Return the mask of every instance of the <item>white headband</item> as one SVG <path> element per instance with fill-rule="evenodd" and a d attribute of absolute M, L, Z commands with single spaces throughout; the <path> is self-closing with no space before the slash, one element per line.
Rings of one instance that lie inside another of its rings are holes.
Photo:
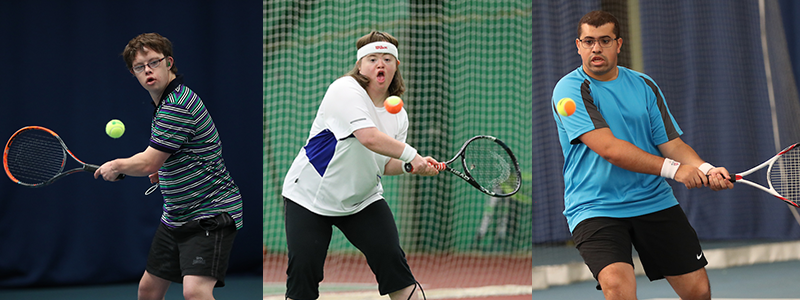
<path fill-rule="evenodd" d="M 377 53 L 386 53 L 394 55 L 399 61 L 398 51 L 396 46 L 391 43 L 387 42 L 381 41 L 370 43 L 358 49 L 357 54 L 357 60 L 359 60 L 365 56 L 370 54 Z"/>

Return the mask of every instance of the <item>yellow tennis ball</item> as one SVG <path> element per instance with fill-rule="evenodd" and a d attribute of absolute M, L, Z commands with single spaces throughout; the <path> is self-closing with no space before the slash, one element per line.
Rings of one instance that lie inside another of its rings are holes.
<path fill-rule="evenodd" d="M 557 104 L 557 110 L 560 115 L 565 116 L 569 116 L 573 114 L 575 112 L 576 106 L 575 102 L 570 98 L 562 98 Z"/>
<path fill-rule="evenodd" d="M 123 122 L 117 119 L 113 119 L 107 123 L 105 129 L 107 135 L 115 139 L 120 137 L 124 134 L 125 130 L 125 126 L 124 126 Z"/>
<path fill-rule="evenodd" d="M 390 113 L 395 114 L 399 113 L 403 106 L 403 102 L 401 98 L 397 96 L 390 96 L 385 99 L 384 104 L 385 109 Z"/>

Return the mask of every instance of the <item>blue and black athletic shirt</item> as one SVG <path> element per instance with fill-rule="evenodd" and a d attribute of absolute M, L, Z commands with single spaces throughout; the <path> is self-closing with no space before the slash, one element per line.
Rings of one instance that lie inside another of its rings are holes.
<path fill-rule="evenodd" d="M 633 172 L 614 166 L 580 141 L 580 135 L 599 128 L 609 128 L 616 138 L 627 141 L 653 155 L 662 156 L 657 146 L 680 136 L 682 132 L 669 111 L 662 92 L 653 79 L 644 74 L 620 66 L 618 78 L 610 81 L 599 81 L 588 76 L 580 66 L 562 78 L 555 86 L 552 101 L 553 115 L 557 125 L 560 143 L 565 160 L 563 171 L 565 186 L 565 214 L 571 231 L 583 220 L 594 217 L 630 217 L 643 215 L 665 209 L 678 204 L 669 185 L 664 178 L 654 175 Z M 576 112 L 567 118 L 557 113 L 556 105 L 562 98 L 572 98 L 576 104 Z"/>

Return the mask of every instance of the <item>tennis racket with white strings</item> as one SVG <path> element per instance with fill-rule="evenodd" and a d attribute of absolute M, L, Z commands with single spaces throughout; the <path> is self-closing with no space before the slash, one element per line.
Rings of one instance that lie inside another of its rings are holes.
<path fill-rule="evenodd" d="M 740 182 L 759 189 L 776 197 L 795 207 L 800 207 L 800 148 L 798 144 L 794 144 L 781 151 L 773 157 L 759 165 L 748 170 L 731 176 L 731 182 Z M 767 187 L 757 183 L 742 178 L 765 167 L 767 167 Z"/>
<path fill-rule="evenodd" d="M 500 140 L 492 136 L 480 135 L 468 139 L 455 156 L 451 159 L 433 166 L 441 171 L 446 170 L 464 180 L 485 194 L 497 197 L 506 197 L 514 195 L 519 189 L 521 184 L 521 175 L 518 163 L 516 158 L 508 146 Z M 412 172 L 413 168 L 409 162 L 404 165 L 407 172 Z"/>
<path fill-rule="evenodd" d="M 3 157 L 3 163 L 6 174 L 15 183 L 29 187 L 41 187 L 46 186 L 65 176 L 81 172 L 87 172 L 94 173 L 100 166 L 85 163 L 77 158 L 67 147 L 61 138 L 52 130 L 39 126 L 27 126 L 16 131 L 10 138 L 5 146 Z M 74 164 L 75 168 L 64 170 L 68 162 Z M 121 173 L 117 179 L 122 179 L 126 176 Z"/>

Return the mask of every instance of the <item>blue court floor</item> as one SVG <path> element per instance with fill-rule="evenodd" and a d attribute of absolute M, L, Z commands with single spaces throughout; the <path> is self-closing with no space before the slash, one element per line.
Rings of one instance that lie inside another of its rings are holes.
<path fill-rule="evenodd" d="M 800 300 L 800 284 L 798 280 L 800 273 L 800 261 L 792 261 L 764 264 L 760 264 L 722 269 L 712 269 L 708 271 L 712 292 L 712 299 L 787 299 Z M 602 292 L 595 289 L 596 281 L 586 281 L 567 285 L 551 287 L 544 290 L 534 290 L 532 294 L 533 300 L 562 300 L 566 299 L 599 300 L 604 299 Z M 638 299 L 644 300 L 653 299 L 679 299 L 666 280 L 661 280 L 650 282 L 645 276 L 637 276 Z"/>
<path fill-rule="evenodd" d="M 138 283 L 127 283 L 110 285 L 43 288 L 9 289 L 0 289 L 0 299 L 5 300 L 118 300 L 127 300 L 136 299 Z M 232 299 L 237 300 L 242 299 L 246 300 L 251 299 L 255 300 L 262 299 L 262 291 L 263 281 L 261 276 L 240 276 L 227 276 L 226 281 L 226 287 L 214 289 L 214 295 L 216 299 L 225 300 Z M 182 284 L 172 284 L 166 296 L 166 300 L 177 299 L 184 299 L 182 295 Z"/>

